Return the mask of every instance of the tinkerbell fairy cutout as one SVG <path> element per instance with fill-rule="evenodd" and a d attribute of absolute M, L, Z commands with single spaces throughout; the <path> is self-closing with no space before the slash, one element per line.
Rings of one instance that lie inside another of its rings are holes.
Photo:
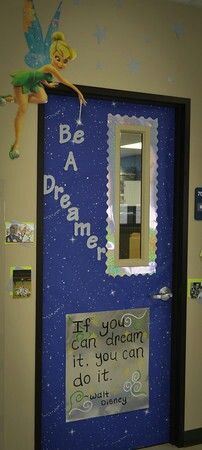
<path fill-rule="evenodd" d="M 7 104 L 13 102 L 17 103 L 18 108 L 14 123 L 15 139 L 9 150 L 9 158 L 14 159 L 20 157 L 20 141 L 26 114 L 29 104 L 40 104 L 47 103 L 48 98 L 44 87 L 54 88 L 60 83 L 72 89 L 78 96 L 80 103 L 80 112 L 81 106 L 86 104 L 84 97 L 77 87 L 61 75 L 61 71 L 66 68 L 67 64 L 75 59 L 77 55 L 76 51 L 67 44 L 63 33 L 57 31 L 59 22 L 62 1 L 59 5 L 49 26 L 47 34 L 44 41 L 40 23 L 35 11 L 33 0 L 24 0 L 24 14 L 23 21 L 25 37 L 29 48 L 29 52 L 25 57 L 26 64 L 34 70 L 22 70 L 11 74 L 13 88 L 14 92 L 13 95 L 0 96 L 0 105 Z"/>

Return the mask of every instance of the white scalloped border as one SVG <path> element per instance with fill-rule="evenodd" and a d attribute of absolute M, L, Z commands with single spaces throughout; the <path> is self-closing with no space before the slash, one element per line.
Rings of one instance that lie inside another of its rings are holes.
<path fill-rule="evenodd" d="M 157 215 L 158 193 L 158 119 L 153 119 L 150 117 L 139 117 L 126 115 L 122 116 L 118 114 L 114 115 L 110 113 L 108 115 L 108 124 L 107 141 L 108 145 L 107 170 L 107 216 L 106 237 L 107 241 L 106 266 L 106 274 L 114 277 L 128 275 L 126 276 L 137 275 L 151 275 L 156 273 L 156 262 L 158 214 Z M 132 267 L 116 267 L 114 261 L 114 235 L 115 231 L 114 214 L 114 201 L 115 197 L 114 193 L 115 179 L 114 173 L 115 167 L 115 129 L 116 125 L 138 125 L 150 127 L 150 200 L 150 222 L 149 255 L 149 262 L 148 266 Z M 154 257 L 151 256 L 152 250 Z"/>

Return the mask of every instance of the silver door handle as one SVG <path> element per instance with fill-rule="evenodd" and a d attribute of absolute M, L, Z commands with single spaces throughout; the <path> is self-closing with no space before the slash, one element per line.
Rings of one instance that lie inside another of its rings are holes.
<path fill-rule="evenodd" d="M 162 287 L 159 292 L 160 293 L 153 294 L 152 297 L 154 299 L 166 301 L 172 298 L 173 296 L 172 292 L 171 292 L 170 288 L 166 287 Z"/>

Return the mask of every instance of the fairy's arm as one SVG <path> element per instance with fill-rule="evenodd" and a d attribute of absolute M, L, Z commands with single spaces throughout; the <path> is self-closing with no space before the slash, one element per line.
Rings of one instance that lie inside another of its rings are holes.
<path fill-rule="evenodd" d="M 57 82 L 47 82 L 45 79 L 44 81 L 43 79 L 42 84 L 46 86 L 46 87 L 53 88 L 57 87 L 59 83 Z"/>
<path fill-rule="evenodd" d="M 62 76 L 61 76 L 60 72 L 51 65 L 45 65 L 41 70 L 45 73 L 49 73 L 61 83 L 66 86 L 70 88 L 76 92 L 78 96 L 81 103 L 85 105 L 86 103 L 82 93 L 81 92 L 77 87 Z"/>

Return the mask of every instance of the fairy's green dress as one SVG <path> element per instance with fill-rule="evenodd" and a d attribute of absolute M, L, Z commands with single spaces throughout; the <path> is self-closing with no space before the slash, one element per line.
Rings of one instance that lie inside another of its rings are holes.
<path fill-rule="evenodd" d="M 43 87 L 42 81 L 52 82 L 53 78 L 51 74 L 49 73 L 45 73 L 38 71 L 29 71 L 25 70 L 23 71 L 19 71 L 13 74 L 11 74 L 12 80 L 12 84 L 16 87 L 22 87 L 22 91 L 24 94 L 28 94 L 29 92 L 33 92 L 37 93 L 38 92 L 40 87 Z"/>

